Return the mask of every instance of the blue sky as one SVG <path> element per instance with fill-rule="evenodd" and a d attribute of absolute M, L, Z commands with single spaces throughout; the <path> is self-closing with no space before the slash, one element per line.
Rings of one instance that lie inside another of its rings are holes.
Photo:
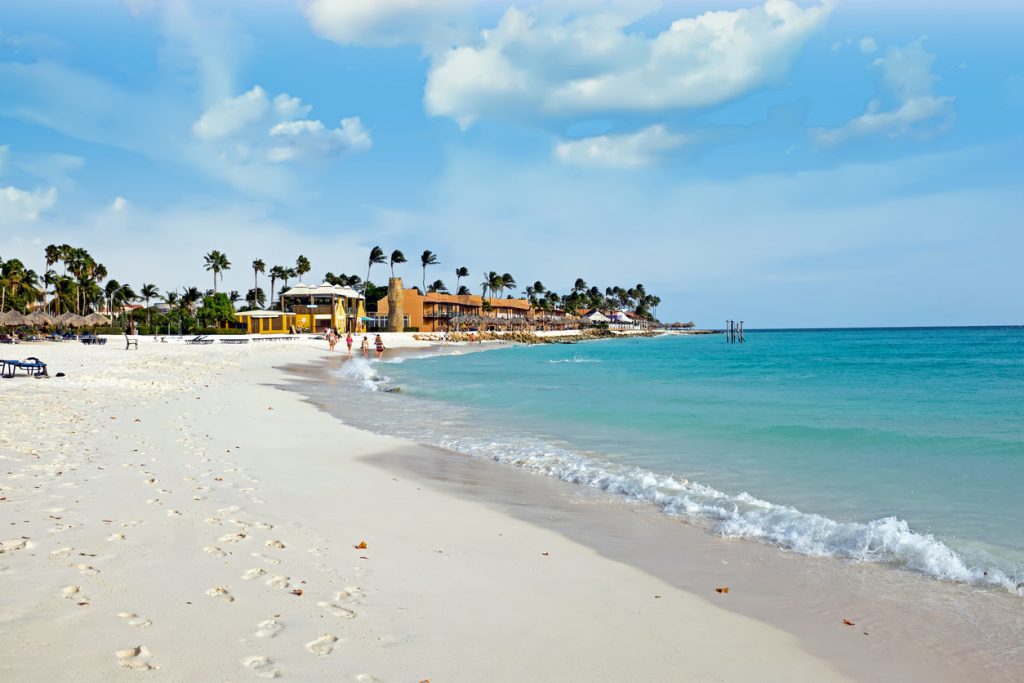
<path fill-rule="evenodd" d="M 429 274 L 454 286 L 454 268 L 469 266 L 473 284 L 489 269 L 565 292 L 577 276 L 603 287 L 641 283 L 663 298 L 660 316 L 714 326 L 726 318 L 746 319 L 748 326 L 829 326 L 1021 323 L 1023 319 L 1024 99 L 1024 11 L 1011 2 L 819 1 L 630 0 L 475 3 L 464 0 L 280 1 L 38 0 L 0 8 L 0 254 L 42 269 L 42 246 L 56 241 L 84 245 L 122 282 L 154 282 L 163 289 L 208 282 L 201 254 L 220 248 L 234 262 L 224 286 L 242 291 L 251 284 L 251 259 L 290 265 L 301 252 L 313 262 L 312 281 L 327 271 L 365 274 L 366 254 L 375 243 L 415 258 L 425 248 L 439 253 L 442 264 Z M 402 269 L 407 281 L 420 282 L 418 266 Z"/>

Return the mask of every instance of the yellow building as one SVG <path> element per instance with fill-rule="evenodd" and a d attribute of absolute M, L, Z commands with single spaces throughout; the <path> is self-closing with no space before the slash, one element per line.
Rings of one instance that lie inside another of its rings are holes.
<path fill-rule="evenodd" d="M 404 327 L 433 332 L 453 329 L 460 318 L 479 317 L 484 320 L 474 322 L 473 327 L 488 328 L 489 319 L 493 320 L 492 326 L 527 325 L 533 322 L 533 315 L 530 304 L 526 299 L 487 298 L 489 306 L 485 306 L 482 297 L 475 295 L 456 295 L 433 292 L 423 295 L 415 288 L 403 290 Z M 383 297 L 377 304 L 377 319 L 382 323 L 387 319 L 389 308 L 387 297 Z"/>
<path fill-rule="evenodd" d="M 280 311 L 245 311 L 236 313 L 236 320 L 245 326 L 249 334 L 292 334 L 302 332 L 322 333 L 329 328 L 334 328 L 343 334 L 347 332 L 365 332 L 365 308 L 363 296 L 351 288 L 324 283 L 314 287 L 300 283 L 280 295 Z"/>

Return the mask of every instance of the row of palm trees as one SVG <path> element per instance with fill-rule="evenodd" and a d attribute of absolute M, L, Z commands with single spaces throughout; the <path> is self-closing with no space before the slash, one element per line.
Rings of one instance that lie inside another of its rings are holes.
<path fill-rule="evenodd" d="M 151 302 L 159 298 L 170 307 L 190 312 L 193 316 L 205 296 L 218 294 L 224 273 L 232 267 L 225 252 L 214 250 L 204 255 L 204 268 L 213 274 L 213 289 L 204 292 L 195 287 L 186 287 L 180 292 L 172 290 L 162 295 L 156 285 L 144 283 L 137 292 L 129 285 L 107 278 L 107 269 L 84 249 L 65 244 L 45 247 L 45 269 L 43 277 L 17 259 L 0 260 L 0 312 L 12 308 L 24 311 L 32 304 L 43 301 L 54 316 L 66 311 L 82 314 L 107 306 L 110 310 L 133 301 L 145 301 L 148 323 Z M 571 290 L 563 296 L 547 288 L 539 280 L 525 287 L 521 294 L 535 308 L 547 311 L 563 311 L 575 314 L 585 309 L 634 311 L 638 316 L 650 319 L 655 317 L 660 297 L 648 293 L 642 283 L 630 288 L 589 286 L 582 278 L 577 278 Z M 293 266 L 274 265 L 268 271 L 265 260 L 253 259 L 254 287 L 246 293 L 245 300 L 253 308 L 263 306 L 267 300 L 259 281 L 260 274 L 268 274 L 271 282 L 270 301 L 274 301 L 278 280 L 286 290 L 290 279 L 302 276 L 311 271 L 310 260 L 301 254 Z M 365 281 L 354 275 L 326 273 L 327 282 L 361 289 L 367 295 L 373 266 L 388 263 L 394 279 L 396 266 L 408 262 L 402 250 L 393 250 L 389 258 L 379 245 L 370 250 Z M 488 271 L 480 284 L 482 299 L 502 298 L 517 288 L 517 282 L 511 274 Z M 422 292 L 450 292 L 441 278 L 427 284 L 427 269 L 441 264 L 438 255 L 430 250 L 424 250 L 420 256 Z M 457 294 L 470 294 L 470 289 L 461 281 L 471 275 L 468 267 L 460 266 L 454 270 Z M 233 305 L 242 299 L 238 291 L 231 291 L 227 296 Z"/>
<path fill-rule="evenodd" d="M 629 288 L 617 286 L 606 287 L 603 291 L 598 286 L 590 286 L 581 278 L 577 278 L 571 291 L 565 295 L 549 290 L 539 280 L 528 286 L 521 292 L 534 308 L 551 312 L 561 310 L 575 315 L 585 309 L 594 309 L 609 313 L 618 310 L 633 311 L 638 317 L 655 320 L 657 307 L 661 301 L 660 297 L 648 293 L 642 283 Z M 507 290 L 514 291 L 518 284 L 510 273 L 488 271 L 480 284 L 481 298 L 485 300 L 485 308 L 489 298 L 502 298 Z M 364 293 L 369 281 L 372 268 L 375 264 L 389 263 L 393 279 L 395 275 L 395 265 L 408 262 L 402 251 L 394 249 L 389 260 L 380 246 L 375 246 L 370 250 L 366 279 L 363 283 Z M 436 253 L 425 249 L 420 258 L 423 274 L 421 291 L 448 293 L 448 289 L 442 280 L 436 280 L 428 286 L 426 280 L 427 267 L 441 264 Z M 469 288 L 461 284 L 462 279 L 471 276 L 468 267 L 461 266 L 455 269 L 456 281 L 455 293 L 461 295 L 471 294 Z M 343 275 L 335 279 L 341 284 L 358 287 L 359 277 Z"/>

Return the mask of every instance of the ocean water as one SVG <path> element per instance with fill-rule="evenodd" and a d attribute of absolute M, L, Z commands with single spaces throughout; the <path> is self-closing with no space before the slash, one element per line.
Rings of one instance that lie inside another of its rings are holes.
<path fill-rule="evenodd" d="M 492 351 L 379 362 L 350 361 L 337 372 L 352 392 L 350 419 L 361 426 L 516 466 L 653 505 L 720 535 L 758 540 L 800 553 L 882 563 L 943 579 L 1024 594 L 1024 327 L 984 328 L 749 331 L 746 344 L 727 344 L 721 335 L 611 340 L 572 345 L 511 346 Z"/>

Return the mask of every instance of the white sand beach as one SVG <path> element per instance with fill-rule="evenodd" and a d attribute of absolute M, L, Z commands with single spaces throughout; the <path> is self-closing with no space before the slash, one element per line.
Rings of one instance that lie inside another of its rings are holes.
<path fill-rule="evenodd" d="M 794 637 L 774 627 L 720 608 L 548 530 L 510 517 L 483 504 L 452 497 L 374 465 L 374 457 L 418 446 L 349 428 L 289 392 L 277 390 L 281 364 L 320 358 L 322 342 L 198 347 L 142 341 L 139 351 L 125 352 L 114 340 L 103 348 L 74 343 L 26 345 L 3 351 L 42 357 L 65 378 L 4 380 L 0 385 L 3 543 L 0 555 L 0 678 L 7 680 L 242 680 L 278 677 L 296 680 L 410 681 L 493 680 L 832 680 L 842 678 L 828 663 L 804 653 Z"/>

